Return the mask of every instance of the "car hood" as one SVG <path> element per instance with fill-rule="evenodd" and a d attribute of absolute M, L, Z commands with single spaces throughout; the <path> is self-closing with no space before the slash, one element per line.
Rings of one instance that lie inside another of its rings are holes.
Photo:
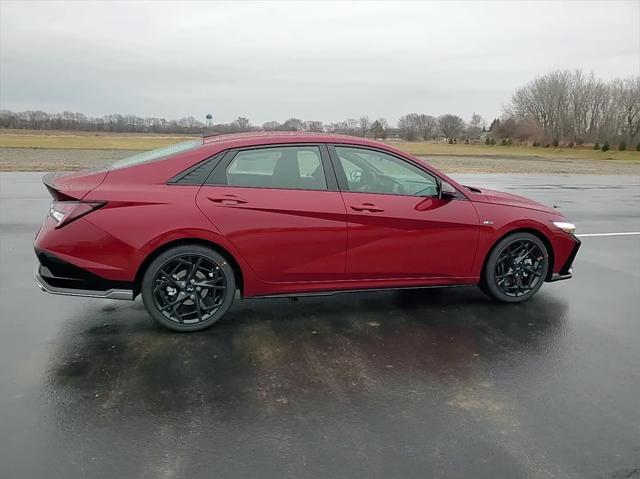
<path fill-rule="evenodd" d="M 558 211 L 552 208 L 530 199 L 522 196 L 510 193 L 483 188 L 470 187 L 471 191 L 480 192 L 473 198 L 477 201 L 488 203 L 525 208 L 552 213 L 558 215 Z"/>

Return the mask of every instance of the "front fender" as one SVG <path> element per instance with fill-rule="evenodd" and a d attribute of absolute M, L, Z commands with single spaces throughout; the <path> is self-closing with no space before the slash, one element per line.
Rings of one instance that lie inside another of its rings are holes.
<path fill-rule="evenodd" d="M 485 260 L 496 243 L 509 234 L 519 231 L 530 231 L 543 237 L 550 248 L 549 252 L 552 264 L 552 272 L 557 273 L 571 253 L 575 242 L 570 235 L 554 228 L 551 222 L 564 217 L 560 215 L 553 215 L 545 212 L 508 206 L 476 203 L 480 219 L 480 224 L 478 242 L 478 250 L 472 271 L 474 277 L 481 278 Z"/>

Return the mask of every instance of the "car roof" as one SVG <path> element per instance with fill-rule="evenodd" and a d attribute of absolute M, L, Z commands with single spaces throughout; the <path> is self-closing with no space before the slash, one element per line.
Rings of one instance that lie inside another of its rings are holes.
<path fill-rule="evenodd" d="M 289 143 L 335 143 L 359 145 L 392 150 L 396 150 L 387 144 L 359 137 L 344 135 L 314 132 L 284 131 L 257 131 L 252 132 L 203 136 L 203 145 L 217 146 L 221 148 L 235 148 L 247 146 Z"/>

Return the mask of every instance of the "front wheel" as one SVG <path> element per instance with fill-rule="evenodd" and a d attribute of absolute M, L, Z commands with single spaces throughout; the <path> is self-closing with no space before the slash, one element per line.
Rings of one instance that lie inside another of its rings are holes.
<path fill-rule="evenodd" d="M 144 274 L 141 287 L 141 293 L 144 304 L 151 317 L 162 325 L 175 331 L 185 332 L 202 330 L 211 326 L 225 314 L 232 304 L 235 294 L 235 280 L 233 270 L 226 258 L 209 248 L 199 245 L 181 245 L 165 251 L 152 261 Z"/>
<path fill-rule="evenodd" d="M 540 289 L 547 275 L 549 264 L 549 258 L 547 249 L 543 242 L 533 234 L 521 232 L 512 234 L 502 239 L 492 250 L 486 262 L 481 285 L 482 290 L 492 297 L 502 302 L 515 303 L 524 301 L 530 298 Z"/>

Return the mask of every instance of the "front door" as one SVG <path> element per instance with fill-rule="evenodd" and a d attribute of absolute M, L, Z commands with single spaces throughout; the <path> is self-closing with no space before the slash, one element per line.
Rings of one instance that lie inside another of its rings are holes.
<path fill-rule="evenodd" d="M 230 240 L 259 278 L 268 282 L 297 282 L 327 280 L 339 280 L 344 278 L 347 235 L 345 207 L 340 193 L 335 187 L 335 180 L 325 175 L 326 169 L 331 173 L 328 157 L 318 145 L 298 145 L 246 149 L 231 153 L 216 167 L 211 180 L 200 189 L 196 199 L 197 204 L 215 227 Z"/>
<path fill-rule="evenodd" d="M 401 158 L 375 150 L 355 147 L 335 146 L 332 150 L 347 212 L 348 233 L 347 262 L 346 274 L 349 279 L 437 278 L 464 278 L 469 276 L 475 255 L 479 228 L 477 214 L 473 205 L 461 196 L 457 199 L 438 198 L 438 182 L 435 177 L 417 166 Z"/>

